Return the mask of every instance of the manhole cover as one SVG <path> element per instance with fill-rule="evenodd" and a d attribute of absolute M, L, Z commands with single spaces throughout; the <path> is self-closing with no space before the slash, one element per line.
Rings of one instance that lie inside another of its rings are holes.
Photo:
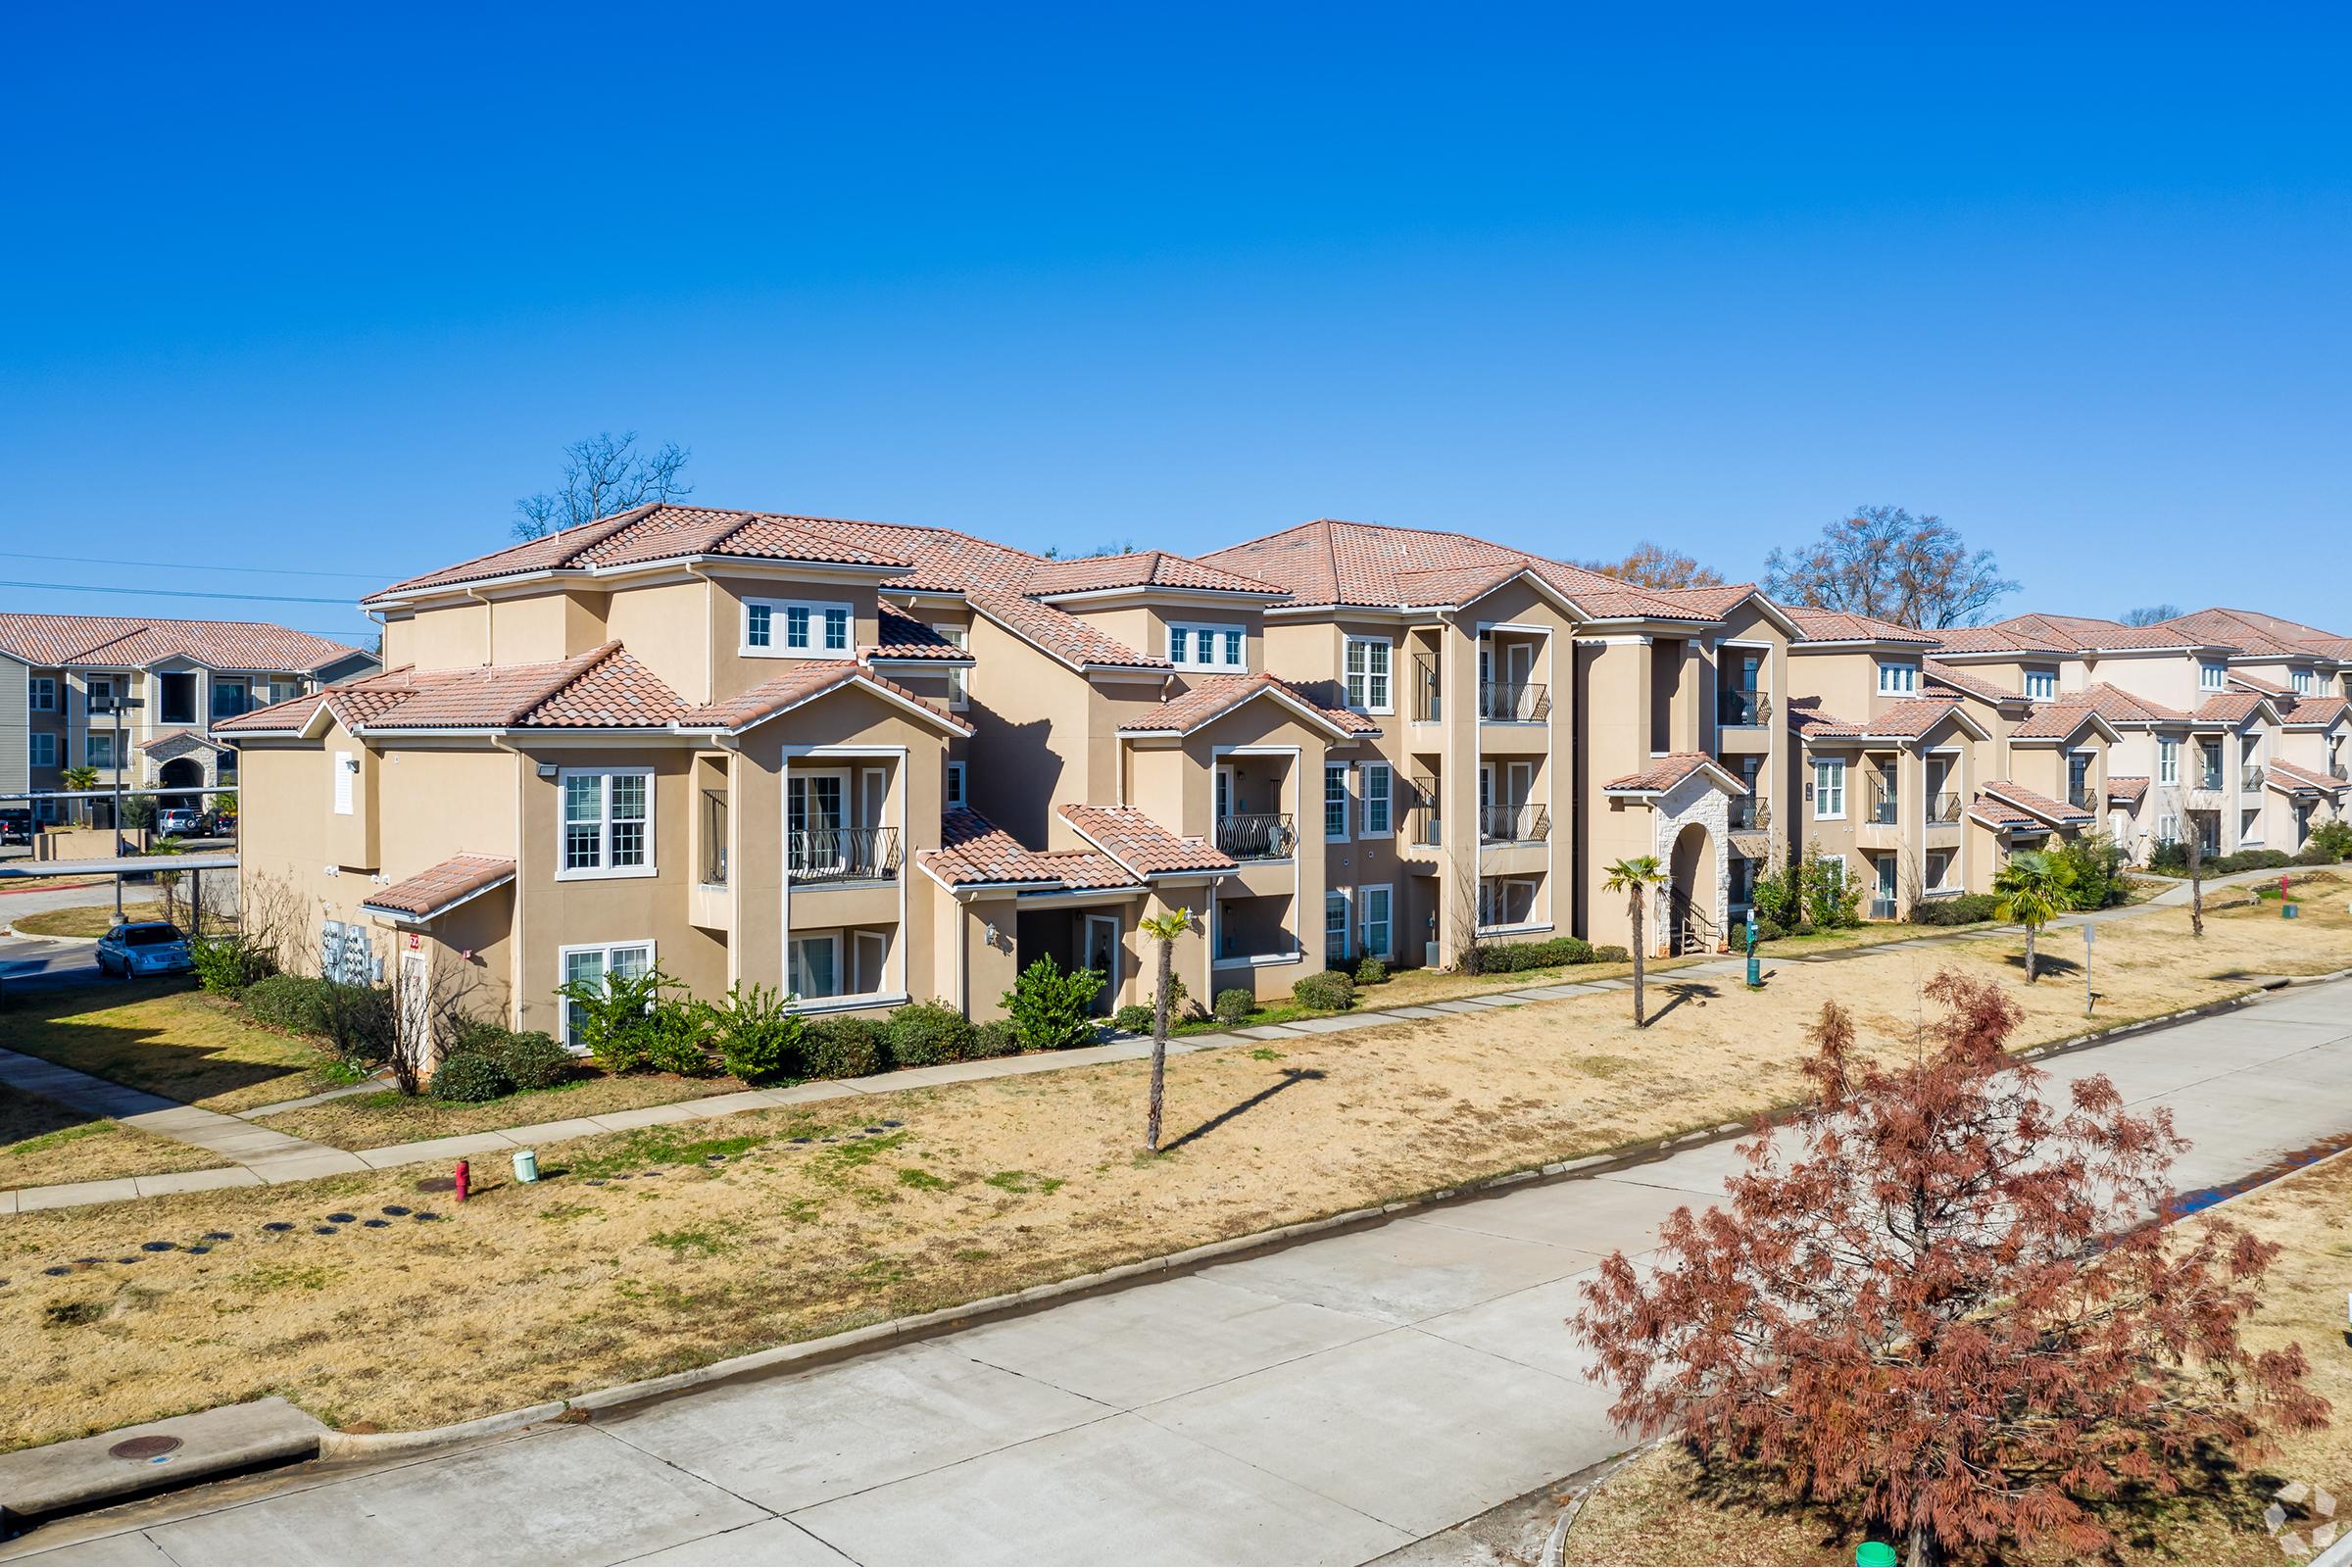
<path fill-rule="evenodd" d="M 417 1192 L 449 1192 L 455 1189 L 455 1180 L 451 1177 L 432 1177 L 418 1180 L 414 1186 Z"/>
<path fill-rule="evenodd" d="M 182 1446 L 182 1440 L 178 1437 L 164 1435 L 151 1435 L 124 1440 L 111 1446 L 108 1451 L 110 1456 L 120 1459 L 135 1461 L 153 1460 L 175 1451 Z"/>

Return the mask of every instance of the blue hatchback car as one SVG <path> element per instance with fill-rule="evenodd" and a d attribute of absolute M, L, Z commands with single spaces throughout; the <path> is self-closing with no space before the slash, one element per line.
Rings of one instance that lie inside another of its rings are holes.
<path fill-rule="evenodd" d="M 132 922 L 113 927 L 99 942 L 95 958 L 101 972 L 128 977 L 186 971 L 192 967 L 192 948 L 187 936 L 170 922 Z"/>

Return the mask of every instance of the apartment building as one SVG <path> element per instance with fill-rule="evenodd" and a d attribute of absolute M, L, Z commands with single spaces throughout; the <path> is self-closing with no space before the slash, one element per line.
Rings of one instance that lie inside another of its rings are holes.
<path fill-rule="evenodd" d="M 0 795 L 35 794 L 31 808 L 39 821 L 62 821 L 69 815 L 68 803 L 37 798 L 38 792 L 61 790 L 65 770 L 85 766 L 98 769 L 103 786 L 152 792 L 235 786 L 236 752 L 216 735 L 217 725 L 250 710 L 371 669 L 375 657 L 361 649 L 271 624 L 233 621 L 0 612 Z M 103 823 L 108 807 L 101 802 L 95 815 Z"/>

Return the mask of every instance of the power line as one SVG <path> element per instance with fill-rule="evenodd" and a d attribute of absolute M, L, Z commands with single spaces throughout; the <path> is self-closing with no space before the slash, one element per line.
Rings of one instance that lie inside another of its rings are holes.
<path fill-rule="evenodd" d="M 0 588 L 19 588 L 94 593 L 141 595 L 189 599 L 224 600 L 333 605 L 357 608 L 349 598 L 277 595 L 55 583 L 0 579 Z"/>
<path fill-rule="evenodd" d="M 162 569 L 348 578 L 377 582 L 390 580 L 396 573 L 332 571 L 153 562 L 130 562 L 105 558 L 90 558 L 0 551 L 0 558 L 81 564 L 148 567 Z"/>

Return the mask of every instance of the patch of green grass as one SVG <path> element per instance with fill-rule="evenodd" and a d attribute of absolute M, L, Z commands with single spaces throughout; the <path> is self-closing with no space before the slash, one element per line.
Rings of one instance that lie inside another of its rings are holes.
<path fill-rule="evenodd" d="M 44 1321 L 51 1327 L 82 1326 L 98 1322 L 109 1314 L 111 1303 L 101 1300 L 81 1300 L 53 1303 L 44 1309 Z"/>
<path fill-rule="evenodd" d="M 898 1181 L 901 1186 L 928 1192 L 946 1191 L 953 1187 L 954 1183 L 915 1167 L 902 1167 L 898 1173 Z"/>
<path fill-rule="evenodd" d="M 113 1124 L 104 1120 L 95 1120 L 66 1127 L 20 1141 L 8 1147 L 6 1152 L 13 1155 L 27 1155 L 55 1150 L 82 1139 L 109 1132 Z"/>
<path fill-rule="evenodd" d="M 324 1265 L 299 1266 L 263 1265 L 234 1277 L 231 1283 L 240 1289 L 259 1295 L 264 1295 L 290 1289 L 320 1291 L 341 1276 L 346 1270 Z"/>
<path fill-rule="evenodd" d="M 697 1137 L 676 1127 L 654 1127 L 628 1135 L 622 1143 L 601 1152 L 584 1154 L 567 1162 L 563 1170 L 567 1177 L 606 1177 L 654 1165 L 702 1164 L 714 1154 L 731 1158 L 771 1142 L 771 1135 L 742 1135 L 730 1137 Z"/>
<path fill-rule="evenodd" d="M 675 1259 L 682 1261 L 690 1257 L 713 1257 L 734 1250 L 740 1246 L 740 1226 L 715 1224 L 653 1233 L 647 1238 L 650 1244 L 667 1250 Z"/>
<path fill-rule="evenodd" d="M 1251 1059 L 1268 1062 L 1286 1059 L 1286 1054 L 1268 1047 L 1260 1047 L 1250 1052 L 1249 1054 Z"/>
<path fill-rule="evenodd" d="M 1023 1171 L 1011 1170 L 997 1172 L 985 1178 L 985 1184 L 1011 1195 L 1049 1195 L 1064 1184 L 1063 1179 L 1041 1177 Z"/>
<path fill-rule="evenodd" d="M 539 1210 L 536 1216 L 543 1221 L 561 1223 L 591 1216 L 601 1216 L 602 1211 L 594 1205 L 586 1203 L 558 1203 Z"/>
<path fill-rule="evenodd" d="M 855 1173 L 906 1142 L 910 1134 L 902 1130 L 883 1135 L 855 1138 L 819 1150 L 809 1161 L 809 1172 L 813 1179 L 837 1186 L 849 1185 Z"/>
<path fill-rule="evenodd" d="M 977 1263 L 990 1259 L 994 1254 L 983 1249 L 960 1249 L 952 1253 L 956 1261 L 967 1263 Z"/>

